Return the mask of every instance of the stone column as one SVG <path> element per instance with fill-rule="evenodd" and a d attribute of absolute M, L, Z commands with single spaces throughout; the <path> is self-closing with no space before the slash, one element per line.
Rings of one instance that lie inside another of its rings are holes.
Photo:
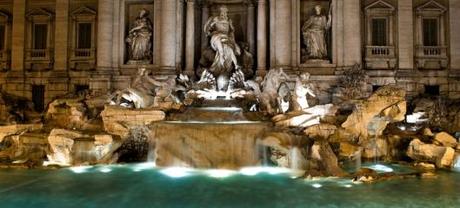
<path fill-rule="evenodd" d="M 186 43 L 185 52 L 186 56 L 185 59 L 186 63 L 185 64 L 185 74 L 187 74 L 191 78 L 194 74 L 194 70 L 195 50 L 195 0 L 186 0 Z"/>
<path fill-rule="evenodd" d="M 398 35 L 399 47 L 398 45 L 399 53 L 398 51 L 399 57 L 399 69 L 414 69 L 414 43 L 413 36 L 414 32 L 413 27 L 413 7 L 412 0 L 398 0 Z"/>
<path fill-rule="evenodd" d="M 56 28 L 55 33 L 55 50 L 54 48 L 55 53 L 54 58 L 55 58 L 54 69 L 57 70 L 67 70 L 68 48 L 68 31 L 69 25 L 68 27 L 69 21 L 69 0 L 60 0 L 56 2 L 56 15 L 55 24 Z"/>
<path fill-rule="evenodd" d="M 459 30 L 457 30 L 460 26 L 460 0 L 450 0 L 449 3 L 449 12 L 450 34 L 449 33 L 450 41 L 450 56 L 451 70 L 459 70 L 460 72 L 460 33 L 456 32 Z"/>
<path fill-rule="evenodd" d="M 353 65 L 357 63 L 361 63 L 362 59 L 361 50 L 362 46 L 361 41 L 361 33 L 360 29 L 361 25 L 360 8 L 360 0 L 344 0 L 343 5 L 344 30 L 344 48 L 347 50 L 344 50 L 344 65 L 349 66 Z"/>
<path fill-rule="evenodd" d="M 170 69 L 174 74 L 176 59 L 175 61 L 176 56 L 175 52 L 176 46 L 176 9 L 177 1 L 165 0 L 161 0 L 161 17 L 160 36 L 161 40 L 160 49 L 160 65 L 161 69 L 170 72 Z"/>
<path fill-rule="evenodd" d="M 203 29 L 205 25 L 208 20 L 209 16 L 209 6 L 205 0 L 204 0 L 202 4 L 202 23 L 200 28 L 201 30 Z M 204 49 L 206 48 L 208 44 L 207 41 L 208 40 L 206 35 L 202 30 L 201 33 L 201 48 Z"/>
<path fill-rule="evenodd" d="M 24 59 L 25 29 L 26 21 L 25 23 L 26 0 L 14 0 L 13 9 L 13 14 L 12 37 L 12 60 L 11 67 L 13 71 L 20 71 L 24 70 Z"/>
<path fill-rule="evenodd" d="M 292 46 L 291 42 L 292 34 L 291 22 L 292 20 L 291 5 L 291 1 L 287 0 L 279 0 L 274 2 L 276 5 L 270 5 L 275 7 L 275 28 L 276 26 L 274 43 L 275 45 L 275 63 L 276 67 L 291 67 L 291 58 Z"/>
<path fill-rule="evenodd" d="M 266 67 L 267 61 L 267 17 L 266 8 L 267 0 L 258 0 L 257 13 L 257 70 L 256 74 L 262 76 L 266 74 L 267 66 Z"/>
<path fill-rule="evenodd" d="M 248 1 L 247 10 L 247 40 L 249 47 L 249 51 L 251 54 L 255 54 L 255 8 L 254 4 L 252 0 L 250 0 Z"/>
<path fill-rule="evenodd" d="M 97 68 L 104 70 L 111 69 L 112 65 L 112 60 L 113 38 L 113 13 L 114 9 L 113 0 L 98 0 L 98 28 L 97 33 L 98 31 L 97 38 Z"/>

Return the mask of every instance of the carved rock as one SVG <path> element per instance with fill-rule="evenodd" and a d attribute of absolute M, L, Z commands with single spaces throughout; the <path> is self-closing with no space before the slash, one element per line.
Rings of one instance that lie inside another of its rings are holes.
<path fill-rule="evenodd" d="M 370 124 L 376 121 L 376 117 L 384 117 L 379 119 L 380 121 L 386 120 L 390 123 L 404 120 L 406 111 L 405 90 L 392 86 L 384 86 L 378 90 L 370 97 L 366 100 L 360 103 L 356 104 L 355 108 L 352 113 L 342 125 L 342 127 L 349 131 L 355 138 L 360 138 L 360 140 L 367 140 L 370 134 Z M 371 129 L 374 131 L 373 135 L 375 135 L 377 129 L 383 131 L 385 126 L 380 123 L 378 127 Z"/>
<path fill-rule="evenodd" d="M 124 138 L 129 134 L 129 127 L 134 126 L 138 126 L 147 125 L 151 123 L 156 121 L 160 121 L 165 119 L 165 114 L 163 111 L 152 109 L 129 109 L 121 107 L 113 106 L 106 106 L 104 110 L 101 114 L 103 120 L 104 126 L 104 130 L 112 134 L 117 135 Z"/>
<path fill-rule="evenodd" d="M 425 162 L 434 163 L 439 168 L 450 168 L 453 166 L 455 154 L 455 150 L 450 147 L 443 147 L 432 144 L 426 144 L 422 142 L 418 139 L 411 140 L 411 142 L 407 151 L 407 155 L 411 158 L 417 161 L 421 162 Z"/>
<path fill-rule="evenodd" d="M 47 156 L 48 160 L 45 164 L 50 165 L 50 164 L 64 166 L 75 165 L 90 164 L 103 163 L 109 160 L 113 152 L 120 146 L 119 142 L 114 140 L 111 135 L 88 135 L 81 132 L 61 129 L 53 129 L 48 137 L 48 141 L 50 146 L 50 151 Z"/>
<path fill-rule="evenodd" d="M 437 133 L 434 138 L 434 144 L 440 145 L 442 146 L 456 148 L 457 144 L 457 140 L 452 136 L 445 132 L 440 132 L 442 133 Z"/>

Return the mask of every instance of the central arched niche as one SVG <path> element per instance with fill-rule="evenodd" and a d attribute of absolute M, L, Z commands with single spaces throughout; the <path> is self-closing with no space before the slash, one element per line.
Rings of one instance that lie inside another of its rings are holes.
<path fill-rule="evenodd" d="M 200 35 L 201 39 L 201 48 L 199 53 L 197 57 L 198 65 L 197 74 L 201 73 L 200 64 L 201 60 L 204 50 L 209 47 L 209 39 L 204 32 L 204 26 L 210 17 L 219 15 L 220 11 L 219 12 L 220 7 L 225 6 L 228 10 L 228 16 L 232 21 L 234 29 L 234 34 L 236 43 L 242 48 L 242 44 L 247 44 L 249 48 L 249 52 L 253 55 L 253 61 L 255 64 L 255 51 L 256 33 L 255 35 L 256 27 L 255 4 L 253 0 L 208 0 L 201 2 L 201 22 L 200 27 L 195 29 Z M 254 65 L 251 69 L 254 70 Z"/>

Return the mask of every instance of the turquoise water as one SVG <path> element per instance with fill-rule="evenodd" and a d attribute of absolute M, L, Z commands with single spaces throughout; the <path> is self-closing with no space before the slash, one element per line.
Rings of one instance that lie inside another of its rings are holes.
<path fill-rule="evenodd" d="M 36 170 L 4 169 L 0 170 L 0 207 L 163 207 L 285 207 L 289 208 L 296 207 L 425 207 L 460 207 L 460 173 L 440 172 L 437 179 L 417 179 L 393 180 L 372 184 L 353 184 L 349 180 L 339 179 L 327 179 L 311 181 L 300 179 L 293 179 L 290 174 L 280 169 L 275 169 L 257 173 L 258 169 L 248 169 L 240 172 L 220 171 L 197 171 L 185 169 L 156 169 L 151 167 L 152 164 L 136 164 L 132 165 L 99 166 L 53 170 Z"/>

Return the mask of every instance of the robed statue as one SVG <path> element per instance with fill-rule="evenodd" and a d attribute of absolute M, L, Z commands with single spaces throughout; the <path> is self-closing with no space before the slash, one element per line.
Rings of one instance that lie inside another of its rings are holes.
<path fill-rule="evenodd" d="M 322 7 L 319 5 L 317 5 L 313 8 L 315 13 L 311 16 L 309 18 L 303 25 L 302 29 L 303 41 L 306 48 L 306 59 L 326 59 L 328 54 L 327 49 L 327 42 L 326 35 L 331 26 L 331 12 L 329 12 L 328 16 L 322 14 Z"/>
<path fill-rule="evenodd" d="M 146 63 L 150 63 L 152 59 L 152 36 L 153 26 L 151 21 L 149 17 L 149 10 L 143 9 L 139 12 L 139 16 L 136 18 L 132 27 L 129 31 L 126 40 L 128 47 L 128 51 L 129 61 L 138 63 L 141 62 Z"/>
<path fill-rule="evenodd" d="M 237 62 L 237 58 L 241 53 L 241 49 L 237 44 L 235 40 L 234 33 L 234 28 L 231 20 L 228 16 L 228 9 L 224 6 L 219 8 L 220 12 L 219 15 L 215 16 L 209 18 L 204 27 L 204 31 L 206 35 L 210 38 L 210 46 L 215 53 L 214 59 L 212 64 L 208 69 L 210 73 L 214 75 L 218 80 L 222 80 L 222 82 L 218 81 L 218 85 L 220 84 L 222 85 L 217 87 L 221 90 L 226 88 L 226 85 L 231 75 L 235 70 L 239 70 L 241 68 Z"/>

